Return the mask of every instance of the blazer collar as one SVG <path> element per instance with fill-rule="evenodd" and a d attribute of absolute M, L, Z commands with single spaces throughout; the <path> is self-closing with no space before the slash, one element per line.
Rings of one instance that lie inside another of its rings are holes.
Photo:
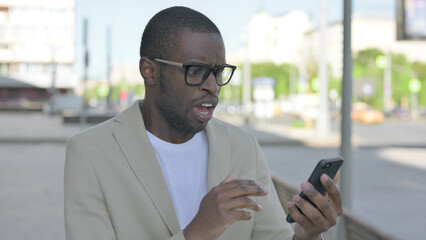
<path fill-rule="evenodd" d="M 116 116 L 113 120 L 120 126 L 115 128 L 113 133 L 121 149 L 133 171 L 146 191 L 169 229 L 170 233 L 173 235 L 179 232 L 180 228 L 171 197 L 168 190 L 161 168 L 156 158 L 155 152 L 147 135 L 139 106 L 142 102 L 141 100 L 135 102 L 133 105 Z"/>

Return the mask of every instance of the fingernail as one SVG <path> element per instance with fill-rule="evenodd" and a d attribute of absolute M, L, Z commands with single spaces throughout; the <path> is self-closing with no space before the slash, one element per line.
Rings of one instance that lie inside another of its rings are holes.
<path fill-rule="evenodd" d="M 304 184 L 303 182 L 301 186 L 303 190 L 310 190 L 311 189 L 308 183 L 304 182 Z"/>
<path fill-rule="evenodd" d="M 259 186 L 262 184 L 260 182 L 256 180 L 255 183 L 258 187 Z"/>
<path fill-rule="evenodd" d="M 324 174 L 321 176 L 323 181 L 326 181 L 330 179 L 330 177 L 326 174 Z"/>
<path fill-rule="evenodd" d="M 288 203 L 288 208 L 291 208 L 295 205 L 291 202 Z"/>
<path fill-rule="evenodd" d="M 299 202 L 301 199 L 301 197 L 297 195 L 294 197 L 294 201 L 297 202 Z"/>
<path fill-rule="evenodd" d="M 259 211 L 263 209 L 263 207 L 261 205 L 257 204 L 257 206 L 259 210 Z"/>
<path fill-rule="evenodd" d="M 264 193 L 268 193 L 269 192 L 268 189 L 264 188 L 262 188 L 262 190 Z"/>

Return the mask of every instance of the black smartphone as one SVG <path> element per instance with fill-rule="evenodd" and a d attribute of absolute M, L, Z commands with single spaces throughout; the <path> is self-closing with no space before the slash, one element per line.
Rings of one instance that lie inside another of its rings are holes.
<path fill-rule="evenodd" d="M 337 173 L 339 169 L 343 163 L 343 159 L 340 155 L 336 157 L 326 158 L 319 161 L 318 163 L 311 174 L 308 180 L 308 182 L 312 184 L 318 192 L 324 195 L 326 191 L 325 187 L 321 184 L 320 178 L 324 173 L 328 175 L 329 177 L 333 179 Z M 309 202 L 314 206 L 316 207 L 314 203 L 302 192 L 298 195 L 303 198 Z M 290 214 L 288 214 L 286 218 L 287 222 L 291 223 L 295 222 L 293 218 L 292 218 Z M 298 209 L 303 215 L 303 212 L 298 208 Z"/>

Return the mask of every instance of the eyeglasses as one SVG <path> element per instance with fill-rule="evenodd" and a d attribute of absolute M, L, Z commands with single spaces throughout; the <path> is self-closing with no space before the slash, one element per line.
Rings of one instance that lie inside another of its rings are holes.
<path fill-rule="evenodd" d="M 158 59 L 154 59 L 155 61 L 173 66 L 180 67 L 185 69 L 185 81 L 187 85 L 193 86 L 197 86 L 203 84 L 212 72 L 215 77 L 216 82 L 219 86 L 223 86 L 228 84 L 231 79 L 236 68 L 236 66 L 226 64 L 219 66 L 215 67 L 211 67 L 207 65 L 203 64 L 193 63 L 195 64 L 185 64 L 166 60 Z"/>

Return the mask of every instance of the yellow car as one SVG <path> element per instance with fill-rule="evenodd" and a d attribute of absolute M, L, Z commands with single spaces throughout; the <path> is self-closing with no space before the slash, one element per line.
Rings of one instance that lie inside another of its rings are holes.
<path fill-rule="evenodd" d="M 355 102 L 357 103 L 353 103 L 352 108 L 351 116 L 353 121 L 356 122 L 360 122 L 364 124 L 380 123 L 384 121 L 384 114 L 381 112 L 373 108 L 367 104 L 363 102 Z"/>

